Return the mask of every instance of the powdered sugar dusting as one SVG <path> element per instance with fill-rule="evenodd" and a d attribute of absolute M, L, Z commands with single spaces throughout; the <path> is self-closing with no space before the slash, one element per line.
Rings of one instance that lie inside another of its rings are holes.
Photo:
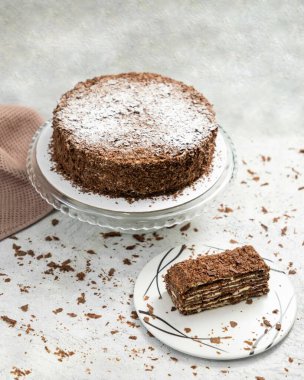
<path fill-rule="evenodd" d="M 82 87 L 74 92 L 72 96 L 68 97 L 66 106 L 61 108 L 55 117 L 60 121 L 60 125 L 70 132 L 79 144 L 85 143 L 87 147 L 92 147 L 106 150 L 119 151 L 119 155 L 132 153 L 140 156 L 147 153 L 147 149 L 157 155 L 166 154 L 181 154 L 184 150 L 189 149 L 198 144 L 210 133 L 214 126 L 212 113 L 192 91 L 185 91 L 185 87 L 173 82 L 162 82 L 155 80 L 150 80 L 143 83 L 129 78 L 119 77 L 100 81 L 88 87 Z"/>

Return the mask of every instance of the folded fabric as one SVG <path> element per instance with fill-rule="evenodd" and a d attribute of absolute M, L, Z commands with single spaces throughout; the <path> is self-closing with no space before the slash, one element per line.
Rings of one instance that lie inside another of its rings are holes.
<path fill-rule="evenodd" d="M 43 123 L 43 119 L 32 109 L 25 107 L 9 105 L 0 105 L 0 240 L 34 223 L 49 213 L 52 209 L 36 192 L 30 183 L 26 173 L 26 160 L 27 154 L 32 137 L 39 126 Z"/>

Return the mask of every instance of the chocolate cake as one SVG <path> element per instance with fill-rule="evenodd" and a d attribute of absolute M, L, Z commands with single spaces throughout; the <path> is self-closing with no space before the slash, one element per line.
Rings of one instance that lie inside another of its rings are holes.
<path fill-rule="evenodd" d="M 212 106 L 204 96 L 192 87 L 161 75 L 148 73 L 129 73 L 125 74 L 101 76 L 77 84 L 74 88 L 63 95 L 53 113 L 53 134 L 51 146 L 55 169 L 84 190 L 95 193 L 136 198 L 143 198 L 155 195 L 169 194 L 182 189 L 210 171 L 214 152 L 217 127 Z"/>
<path fill-rule="evenodd" d="M 189 259 L 178 263 L 169 268 L 165 277 L 166 287 L 169 294 L 176 308 L 183 314 L 191 314 L 218 307 L 230 304 L 234 304 L 250 298 L 260 296 L 268 293 L 269 268 L 252 246 L 244 246 L 239 248 L 208 256 L 202 256 L 196 259 Z"/>

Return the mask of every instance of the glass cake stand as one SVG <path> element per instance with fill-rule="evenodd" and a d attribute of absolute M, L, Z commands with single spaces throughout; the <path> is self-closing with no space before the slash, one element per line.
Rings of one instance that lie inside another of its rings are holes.
<path fill-rule="evenodd" d="M 135 201 L 131 203 L 123 198 L 112 198 L 107 196 L 85 193 L 52 169 L 52 163 L 49 148 L 52 132 L 51 122 L 47 121 L 33 136 L 27 159 L 27 170 L 31 183 L 42 198 L 55 208 L 75 219 L 105 228 L 124 232 L 128 232 L 156 230 L 164 227 L 168 227 L 188 221 L 207 210 L 214 200 L 232 181 L 235 177 L 237 168 L 236 155 L 233 143 L 227 133 L 220 126 L 217 139 L 213 167 L 208 176 L 201 178 L 192 185 L 175 195 L 156 197 L 149 199 Z"/>

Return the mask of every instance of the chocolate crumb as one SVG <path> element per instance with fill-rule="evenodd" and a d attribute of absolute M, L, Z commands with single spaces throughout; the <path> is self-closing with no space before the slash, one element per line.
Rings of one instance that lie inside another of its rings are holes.
<path fill-rule="evenodd" d="M 253 342 L 248 340 L 246 340 L 243 342 L 250 346 L 254 345 L 253 344 Z"/>
<path fill-rule="evenodd" d="M 235 239 L 230 239 L 229 243 L 234 244 L 238 244 L 238 241 L 234 240 Z"/>
<path fill-rule="evenodd" d="M 147 303 L 147 305 L 148 311 L 150 315 L 153 315 L 154 311 L 154 309 L 151 305 Z"/>
<path fill-rule="evenodd" d="M 211 337 L 210 340 L 210 342 L 216 344 L 220 344 L 221 342 L 220 337 Z"/>
<path fill-rule="evenodd" d="M 130 260 L 128 258 L 124 258 L 126 259 L 123 259 L 123 263 L 126 265 L 131 265 L 132 264 Z"/>
<path fill-rule="evenodd" d="M 263 319 L 263 321 L 264 325 L 268 327 L 272 327 L 271 323 L 266 319 Z"/>
<path fill-rule="evenodd" d="M 68 259 L 66 260 L 60 264 L 54 263 L 56 262 L 51 262 L 47 264 L 47 266 L 53 269 L 58 269 L 62 272 L 67 272 L 74 271 L 74 268 L 70 266 L 71 261 L 72 260 Z"/>
<path fill-rule="evenodd" d="M 90 249 L 86 251 L 88 252 L 86 253 L 92 254 L 96 254 L 96 252 L 94 250 Z"/>
<path fill-rule="evenodd" d="M 0 318 L 10 326 L 8 327 L 15 327 L 15 326 L 17 322 L 16 320 L 12 319 L 5 315 L 1 316 Z"/>
<path fill-rule="evenodd" d="M 230 321 L 230 326 L 233 328 L 237 326 L 237 322 L 233 321 Z"/>
<path fill-rule="evenodd" d="M 142 235 L 137 234 L 133 234 L 135 235 L 132 235 L 134 239 L 140 242 L 144 242 L 145 240 L 145 234 L 140 234 Z"/>
<path fill-rule="evenodd" d="M 114 275 L 115 271 L 115 269 L 113 268 L 111 268 L 108 273 L 108 276 L 112 277 Z"/>
<path fill-rule="evenodd" d="M 52 313 L 57 314 L 63 311 L 63 308 L 58 308 L 52 311 L 54 312 Z"/>
<path fill-rule="evenodd" d="M 83 281 L 86 275 L 84 272 L 80 272 L 76 274 L 76 276 L 78 280 L 79 281 Z"/>
<path fill-rule="evenodd" d="M 280 331 L 281 329 L 281 324 L 280 323 L 276 323 L 275 327 L 277 331 Z"/>
<path fill-rule="evenodd" d="M 229 207 L 225 206 L 225 208 L 223 204 L 221 204 L 221 206 L 218 210 L 219 212 L 226 213 L 232 213 L 233 211 L 233 209 Z"/>
<path fill-rule="evenodd" d="M 65 351 L 61 349 L 58 347 L 57 346 L 55 353 L 54 351 L 54 355 L 58 356 L 58 361 L 62 362 L 63 359 L 71 356 L 75 354 L 73 351 Z"/>
<path fill-rule="evenodd" d="M 71 313 L 67 313 L 67 315 L 74 318 L 74 317 L 78 317 L 76 316 L 78 315 L 72 312 Z"/>
<path fill-rule="evenodd" d="M 51 219 L 53 220 L 51 222 L 53 226 L 55 226 L 59 224 L 59 220 L 55 219 Z"/>
<path fill-rule="evenodd" d="M 18 367 L 13 367 L 11 371 L 9 372 L 14 376 L 16 377 L 13 379 L 17 380 L 22 376 L 23 378 L 28 375 L 31 374 L 31 370 L 22 369 L 16 368 Z"/>
<path fill-rule="evenodd" d="M 285 236 L 287 231 L 287 226 L 285 226 L 285 227 L 281 229 L 281 236 Z"/>
<path fill-rule="evenodd" d="M 117 231 L 109 231 L 111 232 L 101 233 L 104 239 L 115 237 L 120 237 L 121 235 L 121 233 Z"/>
<path fill-rule="evenodd" d="M 130 338 L 129 339 L 133 340 L 137 340 L 137 336 L 132 335 L 128 337 Z"/>
<path fill-rule="evenodd" d="M 81 295 L 77 298 L 77 302 L 78 306 L 80 304 L 84 304 L 86 301 L 85 297 L 85 293 L 81 293 Z"/>
<path fill-rule="evenodd" d="M 190 227 L 191 225 L 191 223 L 188 223 L 186 224 L 180 228 L 180 231 L 183 232 L 187 231 Z"/>
<path fill-rule="evenodd" d="M 253 302 L 253 300 L 251 299 L 247 299 L 246 302 L 246 304 L 252 304 Z"/>
<path fill-rule="evenodd" d="M 138 319 L 138 315 L 136 311 L 134 310 L 132 311 L 131 312 L 131 318 L 137 320 Z"/>
<path fill-rule="evenodd" d="M 153 235 L 155 239 L 155 240 L 160 241 L 158 240 L 162 240 L 165 238 L 161 236 L 156 232 L 154 232 Z"/>
<path fill-rule="evenodd" d="M 23 312 L 27 312 L 28 310 L 28 304 L 21 306 L 20 308 Z"/>
<path fill-rule="evenodd" d="M 261 226 L 267 233 L 268 229 L 268 228 L 265 224 L 261 223 L 260 224 Z"/>
<path fill-rule="evenodd" d="M 98 319 L 102 317 L 102 315 L 93 313 L 89 313 L 85 314 L 86 317 L 92 319 Z"/>
<path fill-rule="evenodd" d="M 126 247 L 126 250 L 132 250 L 136 248 L 136 245 L 130 245 Z"/>
<path fill-rule="evenodd" d="M 190 333 L 191 332 L 191 328 L 186 327 L 185 329 L 184 327 L 184 331 L 187 333 Z"/>

